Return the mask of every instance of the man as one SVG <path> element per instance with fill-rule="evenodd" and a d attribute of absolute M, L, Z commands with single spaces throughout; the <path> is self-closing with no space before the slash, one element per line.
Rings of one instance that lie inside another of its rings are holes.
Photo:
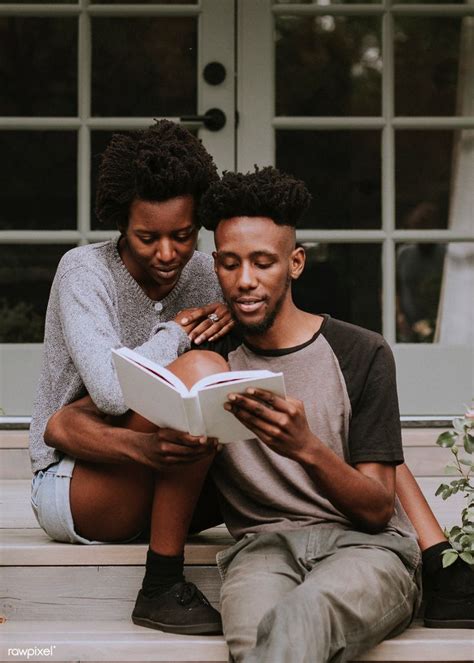
<path fill-rule="evenodd" d="M 227 445 L 214 462 L 213 477 L 222 496 L 221 505 L 226 524 L 239 542 L 219 556 L 218 563 L 223 579 L 221 606 L 225 637 L 235 661 L 322 661 L 351 659 L 389 635 L 399 633 L 409 624 L 419 604 L 418 572 L 420 555 L 413 529 L 395 497 L 395 466 L 403 462 L 394 367 L 391 351 L 380 335 L 322 316 L 309 314 L 295 307 L 289 285 L 304 269 L 304 250 L 295 246 L 295 226 L 310 200 L 303 184 L 270 168 L 246 175 L 226 174 L 220 183 L 213 184 L 203 198 L 201 212 L 208 228 L 215 229 L 215 267 L 225 298 L 244 335 L 244 344 L 228 356 L 231 369 L 263 368 L 284 372 L 288 397 L 284 399 L 256 388 L 245 394 L 230 393 L 226 407 L 259 438 Z"/>

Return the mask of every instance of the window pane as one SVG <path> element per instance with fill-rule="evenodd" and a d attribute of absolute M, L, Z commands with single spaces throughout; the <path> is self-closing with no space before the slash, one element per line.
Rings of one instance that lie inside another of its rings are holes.
<path fill-rule="evenodd" d="M 0 0 L 0 5 L 7 4 L 15 4 L 19 5 L 30 4 L 45 4 L 43 3 L 52 4 L 76 4 L 75 0 L 15 0 L 14 3 L 10 0 Z"/>
<path fill-rule="evenodd" d="M 146 18 L 92 18 L 92 115 L 97 116 L 176 116 L 196 113 L 197 86 L 196 79 L 197 57 L 197 19 L 186 17 Z"/>
<path fill-rule="evenodd" d="M 438 131 L 397 131 L 396 139 L 396 228 L 417 230 L 458 228 L 462 219 L 455 212 L 456 197 L 462 196 L 471 201 L 468 210 L 464 204 L 464 215 L 471 214 L 474 198 L 471 187 L 467 184 L 474 176 L 472 158 L 472 147 L 469 148 L 468 132 Z M 459 190 L 454 185 L 454 173 L 467 183 Z M 470 152 L 466 153 L 459 149 L 465 143 Z M 470 222 L 467 217 L 464 222 Z"/>
<path fill-rule="evenodd" d="M 317 116 L 367 116 L 379 115 L 381 111 L 381 88 L 382 52 L 380 28 L 381 19 L 377 17 L 294 16 L 290 17 L 277 17 L 276 22 L 276 115 Z"/>
<path fill-rule="evenodd" d="M 0 163 L 0 230 L 19 230 L 76 229 L 76 186 L 77 136 L 76 132 L 50 131 L 0 131 L 0 152 L 2 156 Z"/>
<path fill-rule="evenodd" d="M 41 245 L 7 246 L 0 246 L 0 343 L 42 343 L 44 331 L 44 317 L 52 281 L 60 258 L 71 246 Z"/>
<path fill-rule="evenodd" d="M 0 115 L 9 116 L 68 116 L 77 114 L 77 18 L 66 18 L 0 17 Z"/>
<path fill-rule="evenodd" d="M 276 131 L 276 159 L 277 167 L 304 180 L 313 196 L 312 204 L 303 221 L 302 227 L 326 229 L 369 229 L 381 227 L 381 162 L 380 131 Z"/>
<path fill-rule="evenodd" d="M 283 4 L 316 4 L 320 5 L 333 4 L 360 4 L 360 0 L 336 0 L 320 1 L 316 3 L 314 0 L 273 0 L 274 5 Z M 377 3 L 381 0 L 364 0 L 364 4 L 368 4 Z"/>
<path fill-rule="evenodd" d="M 92 4 L 114 4 L 112 5 L 121 4 L 159 4 L 170 5 L 193 4 L 197 4 L 199 0 L 92 0 Z"/>
<path fill-rule="evenodd" d="M 373 244 L 335 244 L 309 243 L 305 245 L 307 258 L 306 267 L 301 277 L 292 285 L 295 300 L 298 306 L 311 313 L 329 313 L 334 317 L 379 332 L 381 331 L 381 246 Z"/>
<path fill-rule="evenodd" d="M 116 230 L 115 224 L 111 223 L 110 224 L 100 223 L 95 213 L 95 202 L 97 190 L 97 185 L 98 173 L 103 153 L 111 139 L 114 133 L 120 133 L 122 132 L 100 131 L 93 131 L 91 134 L 91 217 L 91 230 Z"/>
<path fill-rule="evenodd" d="M 404 343 L 439 343 L 449 345 L 464 343 L 472 343 L 473 325 L 473 308 L 468 293 L 474 292 L 474 243 L 445 244 L 425 243 L 397 244 L 397 341 Z"/>
<path fill-rule="evenodd" d="M 469 81 L 474 75 L 474 53 L 467 40 L 468 18 L 442 17 L 397 17 L 395 29 L 395 110 L 397 115 L 408 116 L 425 115 L 430 116 L 462 115 L 467 113 L 466 106 L 471 102 L 472 86 Z M 465 44 L 461 53 L 461 31 L 466 31 Z"/>

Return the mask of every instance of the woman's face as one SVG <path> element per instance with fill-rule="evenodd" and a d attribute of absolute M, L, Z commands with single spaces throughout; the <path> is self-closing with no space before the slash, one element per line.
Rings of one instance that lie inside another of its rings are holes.
<path fill-rule="evenodd" d="M 194 221 L 194 201 L 192 195 L 183 195 L 161 202 L 150 202 L 137 199 L 131 204 L 128 226 L 119 245 L 119 251 L 125 265 L 132 276 L 152 299 L 160 299 L 167 295 L 176 284 L 184 267 L 191 258 L 196 247 L 198 231 Z"/>

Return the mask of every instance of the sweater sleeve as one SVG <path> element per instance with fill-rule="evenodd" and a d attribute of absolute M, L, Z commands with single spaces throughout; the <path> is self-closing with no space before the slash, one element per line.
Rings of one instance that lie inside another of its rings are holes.
<path fill-rule="evenodd" d="M 121 327 L 117 312 L 114 286 L 111 279 L 93 271 L 79 274 L 77 269 L 72 269 L 62 276 L 59 286 L 59 311 L 64 339 L 71 358 L 90 396 L 99 409 L 106 414 L 115 415 L 123 414 L 128 409 L 125 404 L 112 360 L 111 349 L 123 346 L 120 331 Z M 165 322 L 157 325 L 150 340 L 134 349 L 141 354 L 163 365 L 169 364 L 191 346 L 188 337 L 178 324 L 173 322 Z"/>

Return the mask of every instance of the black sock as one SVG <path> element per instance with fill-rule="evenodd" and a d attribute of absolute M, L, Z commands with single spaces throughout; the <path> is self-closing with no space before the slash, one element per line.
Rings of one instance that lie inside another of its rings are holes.
<path fill-rule="evenodd" d="M 445 541 L 430 547 L 422 553 L 424 578 L 431 584 L 432 588 L 436 591 L 446 592 L 451 595 L 471 595 L 474 591 L 474 575 L 473 571 L 463 560 L 459 559 L 449 566 L 444 569 L 442 565 L 442 551 L 451 547 L 448 541 Z"/>
<path fill-rule="evenodd" d="M 184 581 L 183 569 L 184 565 L 184 555 L 172 556 L 167 556 L 156 553 L 150 548 L 147 553 L 146 568 L 145 574 L 142 585 L 142 592 L 149 598 L 153 598 L 161 594 L 175 584 Z"/>

